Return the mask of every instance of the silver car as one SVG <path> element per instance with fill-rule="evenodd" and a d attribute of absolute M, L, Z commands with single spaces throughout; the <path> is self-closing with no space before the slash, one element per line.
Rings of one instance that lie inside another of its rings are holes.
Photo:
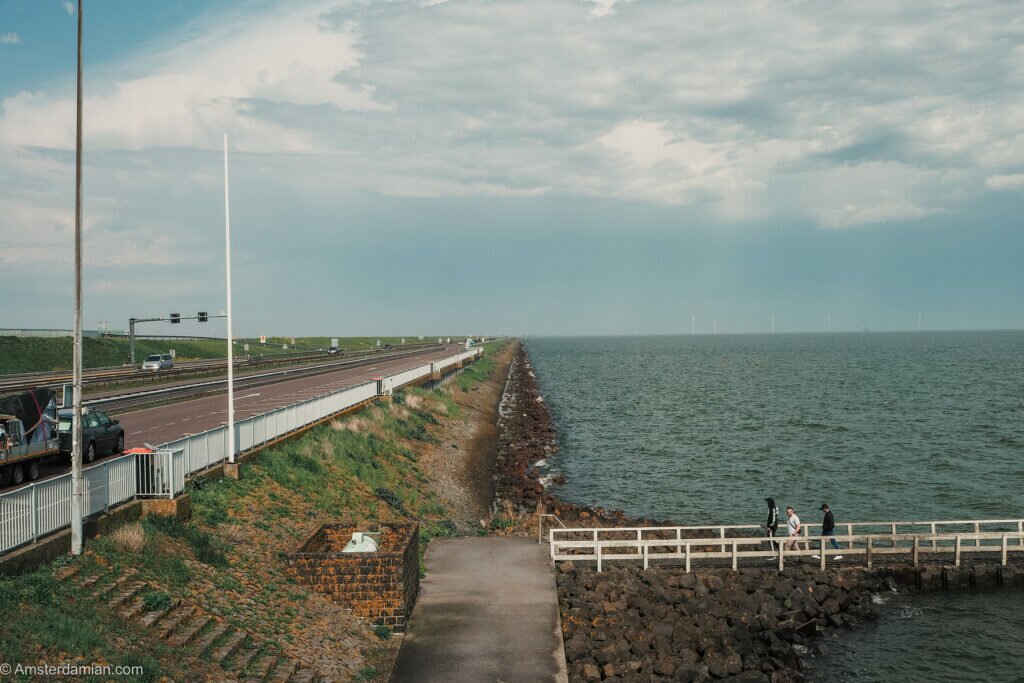
<path fill-rule="evenodd" d="M 146 357 L 141 367 L 144 370 L 162 370 L 171 369 L 173 366 L 173 358 L 168 354 L 154 354 Z"/>

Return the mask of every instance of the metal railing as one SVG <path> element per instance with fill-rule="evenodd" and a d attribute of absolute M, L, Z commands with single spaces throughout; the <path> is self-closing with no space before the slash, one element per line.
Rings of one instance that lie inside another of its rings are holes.
<path fill-rule="evenodd" d="M 742 558 L 777 559 L 779 570 L 783 569 L 786 557 L 814 557 L 824 570 L 828 558 L 863 556 L 869 569 L 876 557 L 888 555 L 910 556 L 916 567 L 923 555 L 951 555 L 956 566 L 960 565 L 962 553 L 1000 553 L 1001 564 L 1006 565 L 1009 553 L 1024 553 L 1024 520 L 950 520 L 921 522 L 868 522 L 844 524 L 851 532 L 842 535 L 812 536 L 808 532 L 794 537 L 743 536 L 727 535 L 728 531 L 764 529 L 753 525 L 723 525 L 713 526 L 549 529 L 550 554 L 553 561 L 595 561 L 599 572 L 607 561 L 642 561 L 645 569 L 652 560 L 682 562 L 689 573 L 692 562 L 708 560 L 711 565 L 727 559 L 735 570 Z M 901 527 L 926 527 L 927 531 L 902 533 Z M 880 533 L 873 530 L 884 526 L 888 531 Z M 842 547 L 832 548 L 832 540 Z M 864 533 L 854 533 L 859 527 Z"/>
<path fill-rule="evenodd" d="M 136 496 L 142 498 L 172 498 L 184 491 L 185 479 L 184 455 L 181 450 L 160 449 L 149 452 L 136 454 L 137 491 Z"/>
<path fill-rule="evenodd" d="M 222 426 L 155 446 L 153 454 L 127 454 L 84 469 L 85 493 L 84 515 L 90 516 L 137 497 L 174 497 L 184 491 L 186 477 L 227 459 L 227 427 Z M 0 495 L 0 555 L 70 525 L 71 474 L 68 473 Z M 378 396 L 378 386 L 375 381 L 359 385 L 282 407 L 235 423 L 235 440 L 239 454 L 270 443 L 319 421 Z M 431 375 L 431 365 L 427 364 L 390 376 L 389 388 L 398 388 Z M 458 353 L 452 362 L 477 357 L 482 353 L 478 348 Z"/>
<path fill-rule="evenodd" d="M 0 496 L 0 553 L 16 548 L 69 525 L 70 519 L 71 474 L 63 475 L 29 485 Z M 111 506 L 133 499 L 138 493 L 138 484 L 135 454 L 130 454 L 107 460 L 83 470 L 84 514 L 88 516 L 109 510 Z"/>

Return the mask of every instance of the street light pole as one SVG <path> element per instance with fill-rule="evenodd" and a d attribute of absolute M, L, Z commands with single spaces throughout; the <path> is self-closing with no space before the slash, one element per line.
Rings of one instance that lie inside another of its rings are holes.
<path fill-rule="evenodd" d="M 72 468 L 71 527 L 71 551 L 73 555 L 81 555 L 83 550 L 82 517 L 83 490 L 82 473 L 83 418 L 82 403 L 82 178 L 83 62 L 82 37 L 83 17 L 82 0 L 78 0 L 77 33 L 77 105 L 76 128 L 76 179 L 75 202 L 75 302 L 73 352 Z"/>
<path fill-rule="evenodd" d="M 228 353 L 228 416 L 227 430 L 228 463 L 235 463 L 234 405 L 233 388 L 233 341 L 232 318 L 231 269 L 231 251 L 230 228 L 228 157 L 228 135 L 224 133 L 224 171 L 225 193 L 225 225 L 226 251 L 227 331 Z"/>

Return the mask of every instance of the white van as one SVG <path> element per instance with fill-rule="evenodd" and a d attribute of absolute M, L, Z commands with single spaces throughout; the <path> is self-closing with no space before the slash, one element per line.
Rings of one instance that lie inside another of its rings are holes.
<path fill-rule="evenodd" d="M 173 368 L 173 359 L 171 355 L 167 354 L 154 354 L 146 357 L 141 367 L 144 370 L 164 370 Z"/>

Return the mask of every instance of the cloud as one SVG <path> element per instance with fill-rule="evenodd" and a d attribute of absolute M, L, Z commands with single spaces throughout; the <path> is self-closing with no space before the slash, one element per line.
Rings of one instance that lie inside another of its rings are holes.
<path fill-rule="evenodd" d="M 0 44 L 16 44 L 20 43 L 20 38 L 18 34 L 13 32 L 7 32 L 9 33 L 0 34 Z"/>
<path fill-rule="evenodd" d="M 906 201 L 893 201 L 867 206 L 861 206 L 847 205 L 837 209 L 830 209 L 823 211 L 820 222 L 821 226 L 830 229 L 843 229 L 857 226 L 899 221 L 899 222 L 917 220 L 938 212 L 938 209 L 928 209 Z"/>
<path fill-rule="evenodd" d="M 998 191 L 1003 190 L 1024 190 L 1024 174 L 1011 174 L 1007 175 L 996 175 L 990 176 L 985 180 L 985 184 L 989 189 Z"/>
<path fill-rule="evenodd" d="M 591 11 L 592 14 L 597 17 L 602 17 L 612 13 L 616 0 L 592 0 L 595 6 Z"/>
<path fill-rule="evenodd" d="M 307 108 L 326 106 L 343 110 L 379 110 L 385 108 L 372 100 L 372 88 L 354 88 L 337 81 L 338 74 L 354 66 L 359 56 L 354 34 L 346 28 L 336 31 L 324 30 L 318 22 L 322 7 L 315 7 L 304 12 L 277 12 L 250 19 L 240 30 L 205 36 L 164 50 L 142 75 L 124 78 L 114 74 L 100 74 L 100 85 L 85 100 L 84 137 L 87 146 L 109 149 L 141 149 L 158 146 L 211 148 L 219 144 L 220 133 L 229 129 L 241 149 L 284 152 L 313 151 L 316 146 L 309 131 L 261 116 L 261 106 L 278 104 Z M 19 92 L 3 100 L 0 122 L 0 144 L 29 145 L 59 149 L 73 149 L 74 129 L 66 123 L 73 120 L 74 100 L 44 92 Z"/>
<path fill-rule="evenodd" d="M 69 0 L 60 0 L 63 7 L 68 14 L 73 16 L 76 12 L 76 5 Z"/>
<path fill-rule="evenodd" d="M 226 129 L 235 149 L 261 155 L 264 172 L 277 183 L 415 197 L 609 197 L 705 212 L 709 225 L 766 219 L 804 221 L 829 229 L 910 220 L 953 209 L 979 192 L 1003 188 L 1024 157 L 1024 41 L 1018 29 L 1019 9 L 996 0 L 942 5 L 923 24 L 913 7 L 878 0 L 847 4 L 746 2 L 741 9 L 713 0 L 628 2 L 561 0 L 529 6 L 511 0 L 366 3 L 315 0 L 217 16 L 93 72 L 85 110 L 86 148 L 152 154 L 154 149 L 216 150 Z M 74 100 L 46 88 L 7 94 L 0 103 L 0 146 L 8 150 L 29 147 L 72 150 Z M 317 169 L 315 178 L 294 168 Z"/>

